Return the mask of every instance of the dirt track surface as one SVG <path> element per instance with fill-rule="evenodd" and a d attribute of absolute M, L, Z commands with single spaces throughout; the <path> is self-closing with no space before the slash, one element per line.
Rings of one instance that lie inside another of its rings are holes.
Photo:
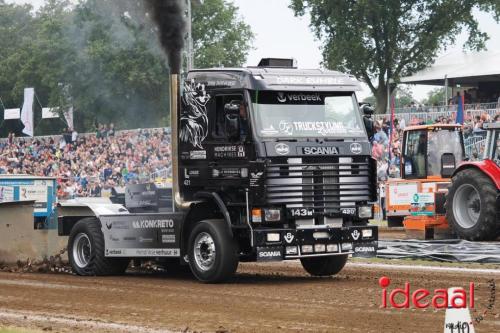
<path fill-rule="evenodd" d="M 438 272 L 415 270 L 404 270 L 350 266 L 346 267 L 338 276 L 331 278 L 313 278 L 306 275 L 298 263 L 291 262 L 274 264 L 241 264 L 236 277 L 231 283 L 215 285 L 202 284 L 186 276 L 174 276 L 170 274 L 128 274 L 122 277 L 97 277 L 85 278 L 62 274 L 34 274 L 0 273 L 0 326 L 12 326 L 65 332 L 86 331 L 119 332 L 127 331 L 150 332 L 192 331 L 215 332 L 443 332 L 445 310 L 428 309 L 381 309 L 381 289 L 378 284 L 379 277 L 386 274 L 392 281 L 390 288 L 402 287 L 405 281 L 411 282 L 412 290 L 425 287 L 429 289 L 467 286 L 469 282 L 476 282 L 476 312 L 472 311 L 473 316 L 483 312 L 486 308 L 490 294 L 487 281 L 493 278 L 500 287 L 500 274 L 469 272 Z M 500 331 L 500 296 L 492 310 L 484 315 L 484 320 L 476 326 L 476 332 L 481 333 Z"/>

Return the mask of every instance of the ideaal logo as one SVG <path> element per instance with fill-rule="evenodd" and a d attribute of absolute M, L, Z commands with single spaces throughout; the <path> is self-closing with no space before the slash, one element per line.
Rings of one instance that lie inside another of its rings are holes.
<path fill-rule="evenodd" d="M 406 282 L 403 288 L 396 288 L 388 293 L 387 288 L 390 285 L 391 281 L 388 277 L 384 276 L 379 279 L 379 284 L 382 289 L 382 301 L 381 308 L 387 308 L 389 303 L 391 307 L 399 309 L 410 308 L 410 303 L 414 307 L 420 309 L 431 307 L 431 306 L 436 309 L 457 308 L 474 308 L 474 294 L 475 288 L 473 282 L 470 282 L 468 291 L 462 288 L 456 288 L 449 296 L 447 289 L 436 289 L 432 291 L 424 288 L 420 288 L 413 291 L 411 289 L 410 283 Z M 396 301 L 397 296 L 400 302 Z"/>

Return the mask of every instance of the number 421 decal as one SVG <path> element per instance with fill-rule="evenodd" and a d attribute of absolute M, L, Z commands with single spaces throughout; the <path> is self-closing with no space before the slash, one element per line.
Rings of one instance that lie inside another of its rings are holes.
<path fill-rule="evenodd" d="M 291 214 L 293 217 L 298 216 L 311 216 L 313 215 L 313 211 L 309 209 L 304 209 L 297 208 L 299 209 L 291 209 Z"/>

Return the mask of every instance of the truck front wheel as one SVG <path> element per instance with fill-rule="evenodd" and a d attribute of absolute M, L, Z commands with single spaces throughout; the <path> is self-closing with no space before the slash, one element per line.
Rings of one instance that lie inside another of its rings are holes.
<path fill-rule="evenodd" d="M 224 220 L 206 220 L 196 224 L 191 231 L 188 243 L 189 247 L 188 257 L 191 270 L 195 277 L 202 282 L 214 283 L 223 281 L 232 277 L 236 271 L 238 264 L 238 248 L 236 243 L 229 233 Z"/>
<path fill-rule="evenodd" d="M 310 274 L 314 276 L 329 276 L 334 275 L 338 273 L 342 270 L 346 263 L 349 255 L 337 255 L 335 256 L 304 258 L 301 259 L 301 263 L 304 269 Z"/>
<path fill-rule="evenodd" d="M 125 258 L 106 258 L 104 255 L 104 238 L 101 229 L 101 222 L 96 218 L 92 217 L 90 218 L 85 218 L 76 223 L 71 231 L 68 242 L 68 254 L 70 265 L 75 273 L 82 276 L 109 275 L 118 275 L 124 273 L 129 263 L 129 259 Z"/>

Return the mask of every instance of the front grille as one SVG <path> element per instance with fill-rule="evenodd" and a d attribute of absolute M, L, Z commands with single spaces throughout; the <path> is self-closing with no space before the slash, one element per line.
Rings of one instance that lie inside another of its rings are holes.
<path fill-rule="evenodd" d="M 272 204 L 281 204 L 289 208 L 302 208 L 313 209 L 315 213 L 325 214 L 332 213 L 339 213 L 342 208 L 355 208 L 357 203 L 376 200 L 376 172 L 374 163 L 369 156 L 349 157 L 330 156 L 328 157 L 305 157 L 273 159 L 266 169 L 266 197 L 268 202 Z"/>

